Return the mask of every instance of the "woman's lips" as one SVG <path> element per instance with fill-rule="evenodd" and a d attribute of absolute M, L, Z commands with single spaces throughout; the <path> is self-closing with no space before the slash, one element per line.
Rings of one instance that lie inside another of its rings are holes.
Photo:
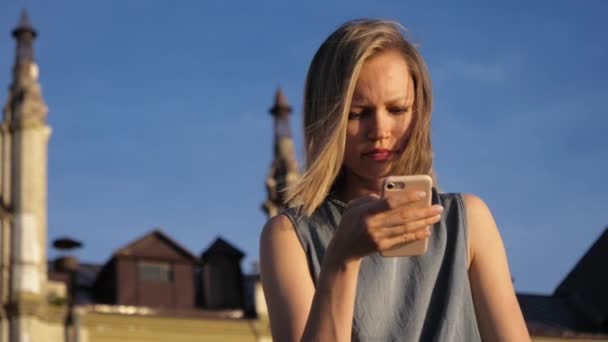
<path fill-rule="evenodd" d="M 386 149 L 374 149 L 373 151 L 367 152 L 363 154 L 364 157 L 369 158 L 376 161 L 383 161 L 387 160 L 391 158 L 393 154 L 393 151 Z"/>

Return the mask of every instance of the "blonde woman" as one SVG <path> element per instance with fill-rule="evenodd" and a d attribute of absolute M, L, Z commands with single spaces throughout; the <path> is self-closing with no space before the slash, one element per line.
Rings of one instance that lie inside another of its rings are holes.
<path fill-rule="evenodd" d="M 416 209 L 411 205 L 423 197 L 414 191 L 394 201 L 379 198 L 382 179 L 390 175 L 432 174 L 432 154 L 430 137 L 431 87 L 425 63 L 415 47 L 402 36 L 399 25 L 393 22 L 366 19 L 346 22 L 326 39 L 315 55 L 308 71 L 304 99 L 304 130 L 307 164 L 307 170 L 290 195 L 294 207 L 271 219 L 263 229 L 260 243 L 262 283 L 269 311 L 272 334 L 275 341 L 528 341 L 529 337 L 512 285 L 503 243 L 488 207 L 477 196 L 464 194 L 440 194 L 433 189 L 433 205 Z M 378 253 L 397 244 L 429 237 L 429 250 L 423 256 L 386 258 Z"/>

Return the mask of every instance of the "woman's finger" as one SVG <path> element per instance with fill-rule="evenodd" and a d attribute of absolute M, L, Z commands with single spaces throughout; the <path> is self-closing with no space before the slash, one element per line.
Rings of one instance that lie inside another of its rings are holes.
<path fill-rule="evenodd" d="M 441 216 L 439 215 L 433 215 L 435 216 L 428 217 L 414 221 L 408 222 L 405 224 L 388 228 L 383 229 L 378 233 L 384 238 L 391 238 L 402 235 L 417 231 L 424 228 L 428 226 L 436 223 L 440 220 Z"/>
<path fill-rule="evenodd" d="M 382 227 L 390 227 L 401 226 L 411 222 L 420 220 L 439 215 L 443 212 L 443 208 L 440 204 L 422 208 L 410 207 L 406 207 L 377 214 L 373 217 L 370 218 L 370 222 L 375 226 Z"/>
<path fill-rule="evenodd" d="M 431 234 L 430 230 L 424 229 L 425 228 L 412 231 L 408 232 L 404 234 L 396 235 L 392 237 L 384 238 L 379 245 L 380 247 L 380 251 L 387 250 L 397 245 L 423 239 L 429 237 Z"/>
<path fill-rule="evenodd" d="M 409 190 L 404 192 L 398 196 L 394 196 L 381 198 L 377 201 L 370 203 L 366 204 L 365 209 L 367 214 L 375 214 L 384 212 L 404 206 L 413 203 L 417 202 L 425 198 L 425 192 L 421 191 Z"/>

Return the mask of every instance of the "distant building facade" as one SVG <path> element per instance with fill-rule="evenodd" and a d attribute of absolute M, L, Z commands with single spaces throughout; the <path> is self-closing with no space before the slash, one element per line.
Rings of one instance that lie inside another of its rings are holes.
<path fill-rule="evenodd" d="M 264 341 L 270 339 L 265 303 L 255 303 L 255 288 L 259 281 L 246 282 L 241 270 L 240 261 L 244 254 L 225 240 L 219 238 L 197 258 L 189 251 L 160 230 L 156 229 L 116 250 L 104 265 L 82 264 L 78 267 L 72 288 L 75 301 L 74 309 L 78 326 L 77 330 L 80 336 L 79 341 L 196 341 L 200 340 L 219 341 Z M 56 268 L 54 263 L 49 263 L 49 279 L 66 279 L 64 272 Z"/>
<path fill-rule="evenodd" d="M 142 306 L 156 308 L 165 308 L 177 310 L 191 310 L 195 308 L 194 272 L 198 264 L 197 258 L 158 229 L 117 250 L 103 267 L 97 276 L 91 295 L 95 302 L 113 305 Z"/>

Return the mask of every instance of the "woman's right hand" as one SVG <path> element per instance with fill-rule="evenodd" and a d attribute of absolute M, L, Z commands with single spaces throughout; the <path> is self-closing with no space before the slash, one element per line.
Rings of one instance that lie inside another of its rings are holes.
<path fill-rule="evenodd" d="M 424 192 L 418 192 L 414 190 L 404 192 L 403 196 L 397 196 L 389 198 L 380 198 L 375 195 L 368 195 L 349 202 L 344 212 L 338 228 L 328 247 L 328 251 L 335 258 L 342 262 L 357 261 L 364 257 L 373 253 L 385 251 L 399 244 L 427 238 L 431 233 L 427 227 L 439 221 L 444 208 L 440 205 L 435 205 L 421 207 L 417 202 L 425 198 Z"/>

